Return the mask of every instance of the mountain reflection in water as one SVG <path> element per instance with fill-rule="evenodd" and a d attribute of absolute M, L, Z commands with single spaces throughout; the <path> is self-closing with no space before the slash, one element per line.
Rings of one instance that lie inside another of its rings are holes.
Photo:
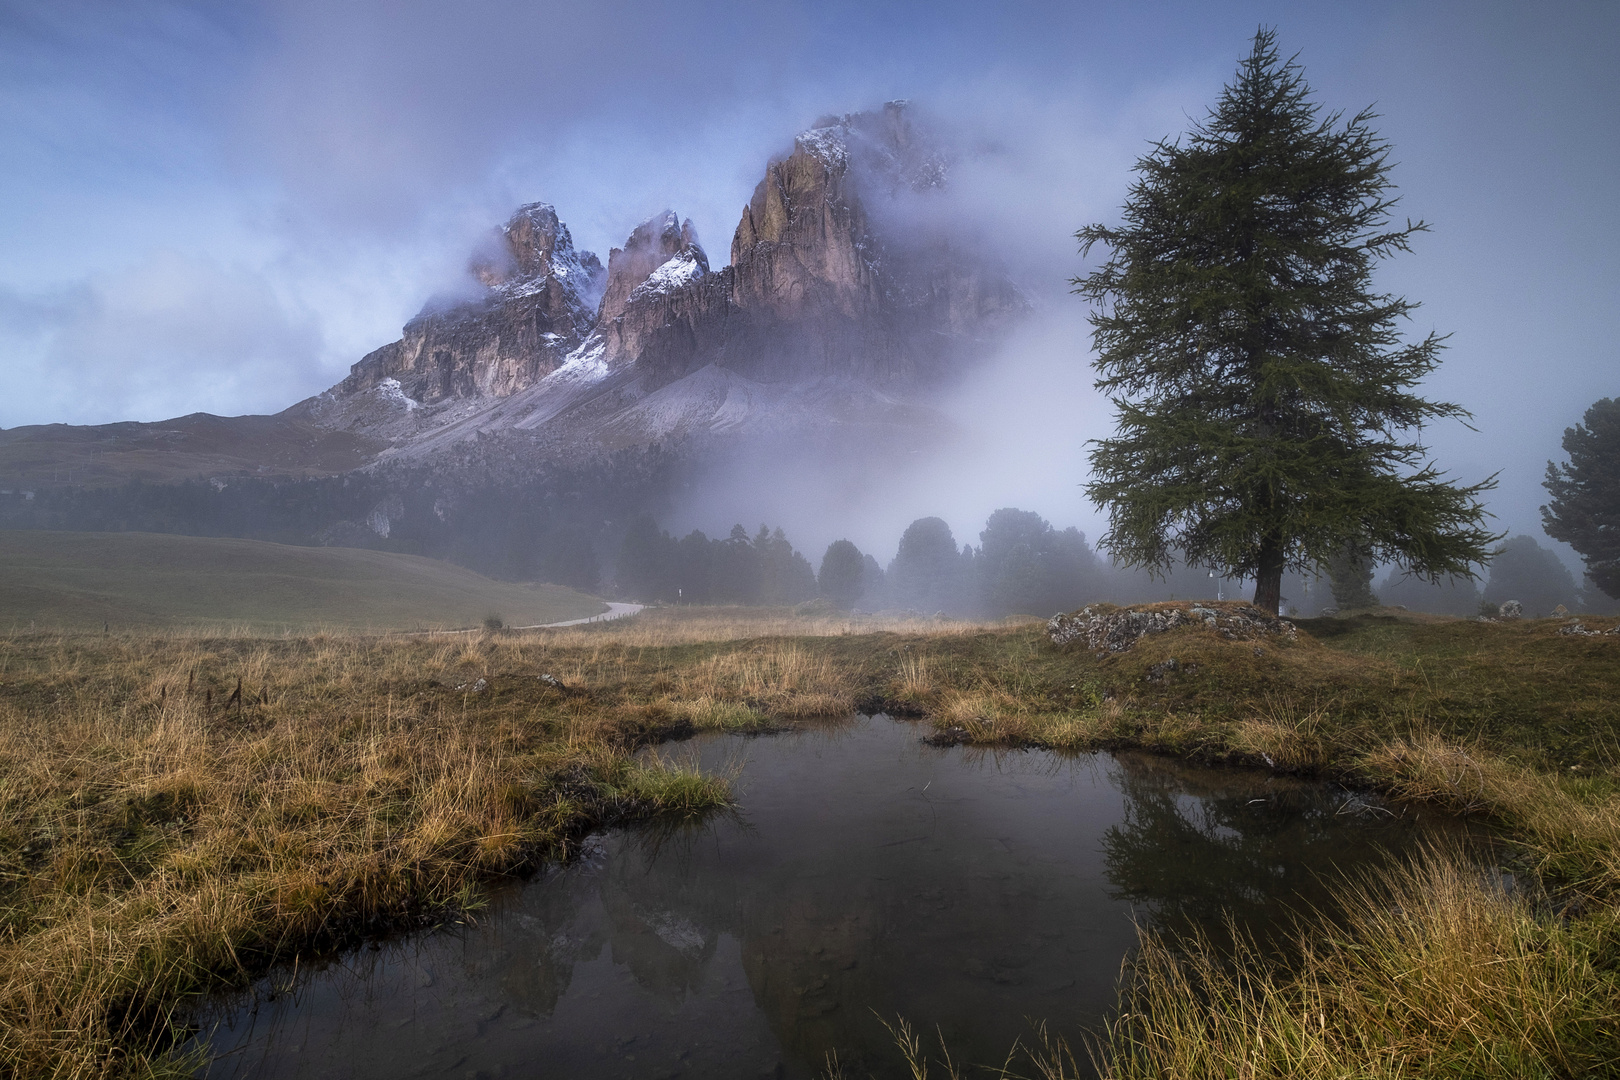
<path fill-rule="evenodd" d="M 900 1062 L 879 1019 L 900 1016 L 941 1035 L 961 1060 L 998 1063 L 1035 1018 L 1072 1037 L 1103 1020 L 1138 921 L 1219 932 L 1225 911 L 1259 935 L 1283 926 L 1286 909 L 1327 903 L 1326 880 L 1457 826 L 1433 814 L 1421 820 L 1358 808 L 1366 797 L 1255 772 L 1199 768 L 1145 755 L 1079 755 L 928 748 L 914 726 L 874 717 L 758 738 L 700 736 L 685 748 L 707 770 L 739 765 L 740 812 L 691 827 L 621 829 L 590 838 L 580 859 L 503 890 L 477 923 L 359 949 L 318 970 L 278 974 L 206 1016 L 213 1078 L 465 1076 L 644 1077 L 813 1077 L 833 1050 L 853 1074 L 893 1075 Z"/>

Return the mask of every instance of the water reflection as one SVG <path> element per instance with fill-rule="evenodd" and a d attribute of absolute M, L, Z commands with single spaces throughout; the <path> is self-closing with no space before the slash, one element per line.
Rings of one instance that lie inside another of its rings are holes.
<path fill-rule="evenodd" d="M 1431 814 L 1428 822 L 1410 809 L 1392 808 L 1379 799 L 1340 788 L 1252 771 L 1198 769 L 1164 758 L 1132 753 L 1115 758 L 1110 778 L 1123 795 L 1121 820 L 1102 831 L 1102 848 L 1115 895 L 1136 905 L 1139 914 L 1156 927 L 1178 933 L 1196 929 L 1220 939 L 1230 921 L 1262 933 L 1287 934 L 1299 914 L 1334 911 L 1332 886 L 1346 870 L 1367 865 L 1394 851 L 1409 851 L 1420 833 L 1432 842 L 1461 833 L 1461 822 Z"/>
<path fill-rule="evenodd" d="M 763 739 L 703 738 L 689 745 L 706 767 L 720 767 L 743 746 L 741 814 L 683 830 L 624 830 L 593 838 L 580 860 L 503 894 L 477 928 L 422 936 L 361 951 L 322 971 L 301 974 L 292 993 L 271 996 L 276 979 L 220 1014 L 210 1077 L 505 1075 L 576 1077 L 814 1076 L 831 1049 L 857 1074 L 893 1075 L 897 1060 L 875 1013 L 935 1027 L 970 1061 L 998 1061 L 1034 1017 L 1071 1032 L 1096 1024 L 1111 1004 L 1120 963 L 1135 939 L 1133 916 L 1177 925 L 1218 921 L 1224 908 L 1264 930 L 1294 895 L 1320 896 L 1320 874 L 1411 844 L 1417 829 L 1339 812 L 1345 795 L 1257 774 L 1199 769 L 1145 756 L 1059 758 L 1035 753 L 991 755 L 922 746 L 914 728 L 880 718 Z"/>

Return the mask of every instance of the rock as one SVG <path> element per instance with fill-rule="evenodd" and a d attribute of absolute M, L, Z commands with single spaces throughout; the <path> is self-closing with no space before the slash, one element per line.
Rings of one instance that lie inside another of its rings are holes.
<path fill-rule="evenodd" d="M 1509 600 L 1502 603 L 1499 608 L 1499 614 L 1501 618 L 1510 619 L 1516 619 L 1522 617 L 1523 611 L 1523 607 L 1521 602 L 1516 600 Z"/>
<path fill-rule="evenodd" d="M 709 273 L 708 258 L 697 241 L 690 219 L 682 223 L 674 211 L 666 211 L 638 225 L 622 247 L 610 249 L 606 285 L 597 314 L 598 326 L 620 317 L 633 294 L 645 285 L 647 292 L 670 291 Z M 661 270 L 656 281 L 650 280 Z"/>
<path fill-rule="evenodd" d="M 341 398 L 379 390 L 397 397 L 404 412 L 452 399 L 508 396 L 531 385 L 560 366 L 593 328 L 605 272 L 595 254 L 575 251 L 570 234 L 549 204 L 535 203 L 520 207 L 497 234 L 489 252 L 474 257 L 469 270 L 486 291 L 474 300 L 446 305 L 431 302 L 404 327 L 402 338 L 363 357 L 332 393 Z M 319 421 L 324 414 L 317 404 L 309 409 Z"/>
<path fill-rule="evenodd" d="M 950 155 L 918 125 L 904 101 L 877 110 L 825 118 L 795 138 L 791 152 L 769 162 L 733 233 L 730 265 L 714 272 L 689 223 L 669 210 L 639 225 L 603 268 L 594 255 L 577 251 L 553 208 L 540 202 L 521 207 L 470 267 L 484 294 L 461 303 L 429 305 L 404 328 L 402 338 L 365 356 L 340 385 L 290 411 L 325 428 L 357 431 L 394 440 L 393 456 L 432 456 L 445 446 L 483 434 L 543 432 L 554 447 L 641 445 L 703 432 L 743 433 L 748 420 L 773 436 L 792 424 L 823 432 L 829 422 L 922 423 L 918 400 L 990 352 L 1031 305 L 990 252 L 963 224 L 944 219 L 938 228 L 913 228 L 904 201 L 945 185 Z"/>
<path fill-rule="evenodd" d="M 1195 673 L 1198 665 L 1189 663 L 1183 666 L 1174 656 L 1160 663 L 1151 666 L 1146 673 L 1146 680 L 1152 682 L 1163 682 L 1170 676 L 1182 672 L 1189 674 Z"/>
<path fill-rule="evenodd" d="M 1335 607 L 1329 607 L 1321 609 L 1321 615 L 1327 617 L 1337 616 L 1339 613 L 1339 609 Z"/>
<path fill-rule="evenodd" d="M 1571 619 L 1564 625 L 1558 628 L 1557 633 L 1568 636 L 1620 636 L 1620 622 L 1607 630 L 1595 630 L 1587 628 L 1579 619 Z"/>
<path fill-rule="evenodd" d="M 1054 616 L 1047 625 L 1048 636 L 1056 646 L 1083 641 L 1088 649 L 1101 655 L 1127 651 L 1145 636 L 1191 625 L 1212 631 L 1229 640 L 1250 640 L 1269 635 L 1280 636 L 1290 641 L 1297 639 L 1297 628 L 1285 620 L 1268 615 L 1248 604 L 1220 610 L 1202 607 L 1185 608 L 1155 605 L 1144 609 L 1113 609 L 1109 606 L 1087 607 L 1076 612 Z"/>
<path fill-rule="evenodd" d="M 1570 613 L 1566 606 L 1562 604 L 1558 604 L 1551 612 L 1552 617 L 1556 617 L 1563 618 L 1568 617 Z"/>

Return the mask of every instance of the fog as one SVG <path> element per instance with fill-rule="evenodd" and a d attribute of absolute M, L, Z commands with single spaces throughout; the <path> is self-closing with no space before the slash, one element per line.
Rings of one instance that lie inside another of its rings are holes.
<path fill-rule="evenodd" d="M 717 267 L 766 160 L 816 117 L 907 96 L 950 123 L 968 148 L 945 199 L 914 211 L 971 232 L 1014 273 L 1035 307 L 1029 322 L 942 407 L 960 438 L 913 455 L 888 475 L 757 472 L 677 509 L 669 525 L 723 533 L 733 521 L 780 524 L 812 556 L 841 535 L 885 559 L 910 519 L 937 513 L 969 542 L 994 508 L 1016 505 L 1098 537 L 1103 523 L 1084 499 L 1085 442 L 1109 431 L 1111 410 L 1090 387 L 1088 326 L 1066 282 L 1084 271 L 1072 233 L 1118 212 L 1139 154 L 1204 115 L 1259 24 L 1274 25 L 1328 109 L 1379 108 L 1378 130 L 1394 144 L 1402 212 L 1434 226 L 1380 272 L 1379 283 L 1423 302 L 1410 331 L 1451 333 L 1446 360 L 1427 391 L 1473 410 L 1478 431 L 1447 423 L 1424 433 L 1437 461 L 1463 483 L 1501 474 L 1488 503 L 1501 530 L 1539 534 L 1540 476 L 1564 429 L 1596 398 L 1618 394 L 1619 89 L 1612 75 L 1620 12 L 1608 4 L 1357 3 L 1091 4 L 527 4 L 481 3 L 0 3 L 0 425 L 154 419 L 197 411 L 274 412 L 337 381 L 362 354 L 392 339 L 428 297 L 460 286 L 468 251 L 520 201 L 553 202 L 579 245 L 603 256 L 642 218 L 669 205 L 692 219 Z"/>

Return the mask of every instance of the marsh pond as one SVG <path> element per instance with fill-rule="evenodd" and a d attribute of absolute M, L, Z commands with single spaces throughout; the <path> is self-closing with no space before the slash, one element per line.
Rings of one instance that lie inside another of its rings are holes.
<path fill-rule="evenodd" d="M 918 726 L 875 716 L 757 737 L 703 736 L 659 751 L 735 777 L 738 811 L 691 825 L 620 828 L 589 837 L 579 859 L 501 888 L 472 922 L 362 947 L 316 966 L 281 971 L 200 1015 L 209 1080 L 334 1077 L 816 1077 L 833 1051 L 850 1075 L 900 1075 L 903 1066 L 884 1022 L 904 1017 L 967 1063 L 998 1062 L 1038 1019 L 1076 1043 L 1114 1007 L 1121 964 L 1137 940 L 1136 925 L 1222 934 L 1227 913 L 1256 937 L 1283 940 L 1292 913 L 1329 904 L 1329 887 L 1343 875 L 1462 828 L 1440 815 L 1385 806 L 1368 795 L 1249 770 L 1203 768 L 1143 754 L 1065 756 L 926 746 Z"/>

